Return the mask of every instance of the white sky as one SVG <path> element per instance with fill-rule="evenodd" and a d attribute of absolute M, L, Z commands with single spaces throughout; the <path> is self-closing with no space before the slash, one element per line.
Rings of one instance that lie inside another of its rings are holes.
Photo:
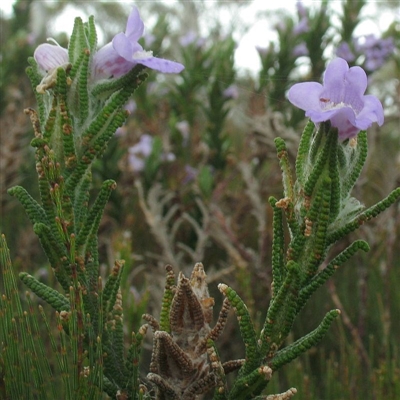
<path fill-rule="evenodd" d="M 235 38 L 238 42 L 235 59 L 237 68 L 257 71 L 260 66 L 259 58 L 256 50 L 256 46 L 267 47 L 270 40 L 276 39 L 276 34 L 271 28 L 271 24 L 267 24 L 258 17 L 262 12 L 271 11 L 279 9 L 285 9 L 295 13 L 295 8 L 296 0 L 281 0 L 277 1 L 263 0 L 253 0 L 253 2 L 249 2 L 249 6 L 240 8 L 232 7 L 232 12 L 230 12 L 228 7 L 224 7 L 225 13 L 223 16 L 224 20 L 231 22 L 235 20 L 247 21 L 254 21 L 247 33 L 240 38 Z M 384 11 L 379 10 L 380 6 L 379 1 L 370 0 L 363 10 L 363 14 L 367 17 L 358 27 L 355 33 L 356 36 L 372 33 L 376 33 L 385 30 L 396 17 L 393 14 L 393 9 Z M 69 35 L 72 31 L 74 19 L 78 13 L 71 8 L 67 8 L 68 12 L 64 13 L 60 19 L 61 23 L 56 25 L 61 26 L 63 30 Z M 12 6 L 15 0 L 0 0 L 0 13 L 11 16 Z M 340 12 L 343 0 L 331 0 L 330 5 L 334 11 Z M 307 7 L 320 0 L 303 0 L 303 4 Z M 161 2 L 172 4 L 178 2 L 175 0 L 164 0 Z M 397 18 L 400 18 L 400 6 L 397 12 Z M 136 3 L 140 10 L 140 1 L 136 1 Z M 211 0 L 206 2 L 211 4 L 215 2 Z M 130 1 L 123 1 L 129 3 L 133 3 Z"/>

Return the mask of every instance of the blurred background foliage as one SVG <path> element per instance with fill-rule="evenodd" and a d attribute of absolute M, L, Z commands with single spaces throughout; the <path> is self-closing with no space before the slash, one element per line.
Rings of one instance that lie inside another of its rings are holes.
<path fill-rule="evenodd" d="M 284 137 L 293 158 L 305 120 L 303 112 L 292 107 L 285 99 L 285 93 L 295 81 L 320 80 L 327 61 L 336 54 L 365 69 L 369 77 L 369 92 L 381 98 L 385 111 L 385 125 L 369 130 L 369 158 L 354 193 L 366 206 L 376 202 L 400 184 L 400 22 L 395 13 L 385 32 L 371 32 L 361 37 L 355 35 L 358 24 L 368 17 L 364 1 L 342 1 L 339 11 L 328 1 L 314 2 L 310 8 L 294 1 L 287 9 L 264 13 L 266 20 L 265 45 L 257 49 L 261 66 L 258 71 L 246 71 L 236 68 L 235 53 L 238 40 L 253 24 L 238 17 L 252 3 L 247 1 L 181 1 L 173 2 L 136 2 L 147 28 L 142 45 L 157 55 L 182 62 L 186 68 L 179 76 L 156 75 L 153 71 L 127 107 L 131 113 L 126 125 L 119 129 L 102 160 L 95 164 L 93 193 L 97 191 L 103 180 L 112 178 L 118 182 L 118 188 L 112 196 L 101 226 L 100 242 L 105 274 L 117 257 L 127 260 L 123 285 L 126 326 L 137 332 L 143 312 L 158 313 L 164 279 L 164 265 L 168 263 L 188 274 L 197 260 L 205 265 L 217 311 L 222 299 L 215 287 L 222 281 L 234 288 L 244 299 L 255 319 L 261 323 L 270 297 L 271 271 L 271 210 L 267 201 L 270 194 L 280 198 L 282 193 L 280 173 L 273 142 L 276 136 Z M 368 240 L 372 250 L 366 255 L 358 254 L 338 272 L 327 287 L 317 292 L 294 326 L 292 340 L 315 328 L 326 311 L 334 307 L 342 309 L 342 318 L 319 347 L 281 370 L 271 382 L 271 392 L 281 392 L 292 386 L 297 387 L 300 399 L 342 399 L 387 400 L 400 398 L 400 240 L 400 206 L 397 204 L 353 235 Z M 17 201 L 7 195 L 6 189 L 18 183 L 35 195 L 36 180 L 33 152 L 29 146 L 32 130 L 22 109 L 35 106 L 34 96 L 24 70 L 36 46 L 50 36 L 66 47 L 69 40 L 59 17 L 67 10 L 95 16 L 102 44 L 108 42 L 116 32 L 121 31 L 130 5 L 118 2 L 38 1 L 16 1 L 11 17 L 1 16 L 0 126 L 1 130 L 0 169 L 1 230 L 6 234 L 16 269 L 26 271 L 49 283 L 54 281 L 31 225 Z M 218 346 L 225 359 L 239 358 L 242 353 L 236 321 L 232 317 Z M 353 240 L 355 236 L 334 246 L 331 254 L 336 254 Z M 379 2 L 380 13 L 396 7 L 395 2 Z M 149 360 L 145 353 L 143 364 L 146 372 Z"/>

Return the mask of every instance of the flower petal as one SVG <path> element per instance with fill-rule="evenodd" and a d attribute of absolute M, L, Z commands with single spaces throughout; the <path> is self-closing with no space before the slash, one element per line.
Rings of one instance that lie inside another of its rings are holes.
<path fill-rule="evenodd" d="M 133 49 L 133 44 L 127 37 L 124 33 L 118 33 L 112 40 L 112 44 L 115 51 L 122 57 L 128 61 L 132 61 Z"/>
<path fill-rule="evenodd" d="M 69 62 L 68 50 L 60 46 L 44 43 L 37 47 L 34 53 L 34 57 L 40 68 L 46 71 L 48 71 L 63 65 Z"/>
<path fill-rule="evenodd" d="M 179 73 L 185 68 L 182 64 L 168 60 L 163 59 L 155 57 L 150 57 L 152 58 L 137 60 L 137 63 L 139 63 L 146 66 L 151 69 L 159 71 L 163 73 Z"/>
<path fill-rule="evenodd" d="M 338 113 L 339 109 L 323 110 L 312 110 L 312 109 L 306 111 L 305 115 L 311 119 L 314 123 L 317 123 L 324 122 L 331 119 L 332 118 Z"/>
<path fill-rule="evenodd" d="M 129 39 L 131 41 L 137 41 L 142 37 L 144 30 L 144 24 L 140 17 L 138 9 L 134 6 L 133 6 L 132 10 L 128 18 L 125 34 Z"/>
<path fill-rule="evenodd" d="M 377 122 L 379 126 L 383 126 L 382 125 L 384 121 L 384 117 L 383 108 L 381 103 L 378 98 L 372 95 L 365 95 L 364 98 L 364 107 L 361 112 L 357 115 L 356 122 L 357 126 L 364 130 L 368 128 L 373 122 Z"/>
<path fill-rule="evenodd" d="M 339 129 L 339 134 L 341 130 L 341 129 L 344 128 L 348 129 L 348 123 L 355 127 L 355 122 L 356 116 L 352 108 L 348 107 L 344 107 L 342 108 L 336 109 L 334 114 L 329 118 L 333 126 Z M 360 130 L 357 126 L 358 130 L 359 131 Z"/>
<path fill-rule="evenodd" d="M 133 7 L 128 19 L 125 33 L 120 33 L 115 36 L 110 44 L 106 45 L 95 54 L 92 66 L 93 80 L 114 77 L 118 77 L 126 73 L 136 65 L 141 64 L 155 70 L 166 73 L 180 73 L 185 67 L 178 63 L 153 57 L 151 51 L 144 51 L 143 48 L 137 41 L 143 34 L 144 26 L 136 7 Z"/>
<path fill-rule="evenodd" d="M 103 79 L 113 77 L 115 78 L 123 75 L 130 71 L 136 64 L 136 63 L 128 61 L 122 57 L 115 51 L 111 42 L 110 42 L 95 53 L 93 60 L 92 67 L 92 79 L 95 80 Z"/>
<path fill-rule="evenodd" d="M 367 77 L 365 72 L 361 67 L 356 66 L 349 69 L 345 77 L 344 90 L 342 102 L 346 104 L 351 104 L 353 108 L 357 113 L 361 111 L 364 105 L 363 99 L 365 91 L 367 87 Z"/>
<path fill-rule="evenodd" d="M 353 109 L 350 107 L 343 107 L 339 108 L 336 108 L 319 112 L 320 111 L 308 110 L 305 115 L 310 118 L 314 123 L 318 123 L 323 122 L 330 120 L 334 127 L 338 128 L 340 137 L 341 130 L 344 129 L 348 130 L 348 123 L 355 127 L 355 122 L 356 116 Z M 357 132 L 360 130 L 359 128 Z"/>
<path fill-rule="evenodd" d="M 290 89 L 288 93 L 288 98 L 291 103 L 301 109 L 306 110 L 312 109 L 313 110 L 321 110 L 320 99 L 320 94 L 323 89 L 322 85 L 316 82 L 304 82 L 293 85 Z"/>
<path fill-rule="evenodd" d="M 333 102 L 337 104 L 343 101 L 345 78 L 346 74 L 349 69 L 347 62 L 343 59 L 339 58 L 336 58 L 328 64 L 327 68 L 325 72 L 323 81 L 324 85 L 324 89 L 323 93 L 325 97 L 329 98 L 331 102 Z"/>

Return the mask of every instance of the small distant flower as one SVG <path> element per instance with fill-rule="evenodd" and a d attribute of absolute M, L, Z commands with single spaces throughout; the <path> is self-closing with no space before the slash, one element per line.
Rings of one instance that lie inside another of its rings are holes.
<path fill-rule="evenodd" d="M 135 145 L 130 147 L 128 150 L 128 162 L 132 170 L 136 172 L 140 172 L 144 170 L 145 166 L 146 159 L 149 157 L 153 150 L 153 145 L 154 141 L 153 137 L 147 134 L 143 134 L 140 138 L 139 142 Z M 176 157 L 172 152 L 165 153 L 165 152 L 160 155 L 160 161 L 169 161 L 167 162 L 175 161 Z"/>
<path fill-rule="evenodd" d="M 360 130 L 364 130 L 371 126 L 375 121 L 381 126 L 384 120 L 382 104 L 374 95 L 364 95 L 367 85 L 367 76 L 363 69 L 357 66 L 350 68 L 345 60 L 338 57 L 332 61 L 328 65 L 324 75 L 323 85 L 316 82 L 307 82 L 296 84 L 290 88 L 288 95 L 289 101 L 296 106 L 306 111 L 306 116 L 310 118 L 313 122 L 317 124 L 321 122 L 330 120 L 333 127 L 337 127 L 339 134 L 339 139 L 343 140 L 355 137 Z"/>
<path fill-rule="evenodd" d="M 191 44 L 196 40 L 197 36 L 197 35 L 194 31 L 190 31 L 187 33 L 179 39 L 179 42 L 181 46 L 186 47 Z"/>
<path fill-rule="evenodd" d="M 294 26 L 293 30 L 293 34 L 296 36 L 300 35 L 300 34 L 308 32 L 310 29 L 308 21 L 308 17 L 303 17 L 296 26 Z"/>
<path fill-rule="evenodd" d="M 309 55 L 309 52 L 305 42 L 303 42 L 295 46 L 292 52 L 292 55 L 295 57 L 300 57 Z"/>
<path fill-rule="evenodd" d="M 137 105 L 135 101 L 132 99 L 130 99 L 126 105 L 125 103 L 124 109 L 128 111 L 131 114 L 137 109 Z"/>
<path fill-rule="evenodd" d="M 310 29 L 309 24 L 309 20 L 307 10 L 301 1 L 297 1 L 296 4 L 297 11 L 299 18 L 299 22 L 293 29 L 293 34 L 296 36 L 300 35 L 300 34 L 308 32 Z"/>
<path fill-rule="evenodd" d="M 347 42 L 343 42 L 337 47 L 336 52 L 336 56 L 342 58 L 348 62 L 353 62 L 356 58 L 356 57 L 350 48 L 349 44 Z"/>
<path fill-rule="evenodd" d="M 358 52 L 365 55 L 365 60 L 364 67 L 369 71 L 373 71 L 381 67 L 384 63 L 388 57 L 388 56 L 392 54 L 395 48 L 394 41 L 392 37 L 384 39 L 378 39 L 375 35 L 371 34 L 364 37 L 358 38 L 355 45 Z"/>
<path fill-rule="evenodd" d="M 28 45 L 33 46 L 36 42 L 37 38 L 37 34 L 33 32 L 30 32 L 27 36 L 26 38 L 27 42 Z"/>
<path fill-rule="evenodd" d="M 128 152 L 129 153 L 128 158 L 128 162 L 130 166 L 135 172 L 139 172 L 143 170 L 145 165 L 145 160 L 151 153 L 153 146 L 153 137 L 147 134 L 141 136 L 139 141 L 136 145 L 129 147 Z"/>
<path fill-rule="evenodd" d="M 182 181 L 183 184 L 187 184 L 195 180 L 198 175 L 199 171 L 195 168 L 189 165 L 185 165 L 184 169 L 185 171 L 185 176 Z"/>
<path fill-rule="evenodd" d="M 184 47 L 187 47 L 193 44 L 198 48 L 202 47 L 205 43 L 205 39 L 198 36 L 198 35 L 195 31 L 191 30 L 190 31 L 180 38 L 179 41 L 180 45 Z"/>
<path fill-rule="evenodd" d="M 306 18 L 308 17 L 307 13 L 307 9 L 304 6 L 302 2 L 303 1 L 298 1 L 297 3 L 296 1 L 296 6 L 297 12 L 300 18 Z"/>
<path fill-rule="evenodd" d="M 223 91 L 223 96 L 228 99 L 237 99 L 239 96 L 239 91 L 237 85 L 231 84 L 233 85 L 231 85 Z"/>
<path fill-rule="evenodd" d="M 185 68 L 182 64 L 168 60 L 158 58 L 153 56 L 152 51 L 145 51 L 138 41 L 143 35 L 144 29 L 144 24 L 141 19 L 137 8 L 134 6 L 128 18 L 125 33 L 121 32 L 114 37 L 111 43 L 107 44 L 98 51 L 94 56 L 92 67 L 92 71 L 94 79 L 98 79 L 114 77 L 119 77 L 130 71 L 135 65 L 140 64 L 152 69 L 165 73 L 180 73 Z"/>
<path fill-rule="evenodd" d="M 150 33 L 147 33 L 147 32 L 143 35 L 145 46 L 147 47 L 148 45 L 148 47 L 152 46 L 152 45 L 156 40 L 156 36 Z"/>
<path fill-rule="evenodd" d="M 122 137 L 126 135 L 128 131 L 127 126 L 123 126 L 118 128 L 117 129 L 115 132 L 115 137 Z"/>

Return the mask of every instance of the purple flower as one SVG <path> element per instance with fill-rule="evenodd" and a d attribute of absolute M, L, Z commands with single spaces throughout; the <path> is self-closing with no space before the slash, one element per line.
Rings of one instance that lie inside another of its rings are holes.
<path fill-rule="evenodd" d="M 183 184 L 187 184 L 193 181 L 197 178 L 199 172 L 198 169 L 195 168 L 189 165 L 185 165 L 184 169 L 185 171 L 185 175 L 182 181 Z"/>
<path fill-rule="evenodd" d="M 154 57 L 151 51 L 145 51 L 138 41 L 143 35 L 144 29 L 144 25 L 141 19 L 137 8 L 134 6 L 128 18 L 125 33 L 121 32 L 114 37 L 112 41 L 100 49 L 94 56 L 92 67 L 92 72 L 94 79 L 98 79 L 114 77 L 119 77 L 127 73 L 136 65 L 141 64 L 147 67 L 165 73 L 178 73 L 185 69 L 183 65 L 179 63 Z"/>
<path fill-rule="evenodd" d="M 206 42 L 204 38 L 199 37 L 197 33 L 195 31 L 191 30 L 188 32 L 183 36 L 179 39 L 179 42 L 182 47 L 187 47 L 193 44 L 196 48 L 200 48 L 204 46 Z"/>
<path fill-rule="evenodd" d="M 358 52 L 365 55 L 365 60 L 364 67 L 369 71 L 373 71 L 381 67 L 390 54 L 392 54 L 395 48 L 393 38 L 391 37 L 384 39 L 378 39 L 375 35 L 371 34 L 364 37 L 358 38 L 355 46 Z"/>
<path fill-rule="evenodd" d="M 144 25 L 139 15 L 138 9 L 134 6 L 128 18 L 125 33 L 120 33 L 115 36 L 112 42 L 107 44 L 94 54 L 91 68 L 93 81 L 100 79 L 113 77 L 116 78 L 128 73 L 135 65 L 140 64 L 152 69 L 165 73 L 180 73 L 185 68 L 182 64 L 168 60 L 158 58 L 153 56 L 151 51 L 145 51 L 137 41 L 142 37 L 144 30 Z M 54 71 L 59 67 L 66 67 L 69 63 L 68 50 L 60 46 L 53 40 L 57 45 L 46 44 L 42 44 L 37 47 L 34 53 L 34 57 L 40 69 L 47 73 L 40 85 L 37 88 L 37 92 L 42 93 L 54 85 L 55 81 Z"/>
<path fill-rule="evenodd" d="M 356 57 L 351 50 L 349 44 L 345 42 L 343 42 L 337 47 L 336 52 L 336 56 L 344 59 L 348 62 L 353 62 L 356 58 Z"/>
<path fill-rule="evenodd" d="M 128 161 L 130 166 L 134 171 L 139 172 L 143 170 L 145 165 L 145 160 L 151 153 L 153 145 L 153 137 L 147 134 L 145 134 L 140 137 L 139 141 L 136 145 L 129 147 L 128 152 L 129 153 L 128 157 Z"/>
<path fill-rule="evenodd" d="M 137 105 L 135 101 L 132 98 L 131 101 L 130 99 L 126 105 L 125 103 L 124 109 L 126 110 L 131 114 L 137 109 Z"/>
<path fill-rule="evenodd" d="M 56 42 L 56 45 L 45 43 L 39 45 L 35 50 L 34 54 L 34 58 L 38 65 L 41 70 L 48 72 L 56 68 L 65 64 L 69 63 L 68 50 L 60 46 Z"/>
<path fill-rule="evenodd" d="M 302 42 L 294 47 L 292 53 L 293 56 L 297 58 L 297 57 L 308 56 L 309 54 L 309 52 L 305 42 Z"/>
<path fill-rule="evenodd" d="M 37 84 L 36 91 L 41 94 L 45 94 L 46 90 L 52 88 L 55 84 L 57 80 L 57 68 L 61 67 L 66 69 L 70 66 L 69 61 L 68 50 L 58 45 L 58 44 L 54 39 L 50 39 L 55 42 L 55 46 L 47 43 L 39 45 L 35 50 L 34 54 L 34 58 L 43 74 L 43 79 L 38 86 Z"/>
<path fill-rule="evenodd" d="M 146 159 L 151 155 L 153 148 L 154 141 L 153 137 L 147 134 L 143 134 L 140 138 L 139 142 L 135 145 L 128 148 L 128 162 L 132 170 L 136 172 L 144 171 Z M 169 162 L 173 161 L 177 158 L 173 153 L 169 152 L 163 152 L 160 156 L 160 160 Z"/>
<path fill-rule="evenodd" d="M 223 91 L 223 96 L 228 99 L 238 99 L 239 97 L 239 91 L 237 85 L 233 84 L 232 84 Z"/>
<path fill-rule="evenodd" d="M 384 120 L 382 104 L 374 95 L 364 95 L 367 85 L 367 76 L 363 69 L 357 66 L 350 69 L 345 59 L 337 58 L 332 61 L 328 65 L 324 75 L 323 85 L 316 82 L 308 82 L 296 84 L 290 88 L 288 95 L 289 101 L 296 106 L 306 111 L 306 116 L 310 118 L 313 122 L 317 124 L 321 122 L 330 120 L 333 127 L 337 127 L 339 134 L 339 139 L 342 140 L 355 137 L 360 130 L 364 130 L 371 126 L 372 122 L 377 122 L 381 126 Z"/>
<path fill-rule="evenodd" d="M 299 22 L 293 29 L 293 34 L 296 36 L 300 35 L 300 34 L 308 32 L 310 30 L 309 23 L 308 12 L 300 0 L 296 4 L 297 11 L 299 18 Z"/>
<path fill-rule="evenodd" d="M 299 22 L 293 29 L 293 34 L 296 36 L 300 35 L 300 34 L 308 32 L 310 29 L 308 21 L 308 17 L 303 17 Z"/>
<path fill-rule="evenodd" d="M 297 12 L 300 18 L 307 18 L 308 16 L 307 10 L 304 6 L 302 2 L 303 1 L 298 1 L 297 3 L 296 1 L 296 6 Z"/>

